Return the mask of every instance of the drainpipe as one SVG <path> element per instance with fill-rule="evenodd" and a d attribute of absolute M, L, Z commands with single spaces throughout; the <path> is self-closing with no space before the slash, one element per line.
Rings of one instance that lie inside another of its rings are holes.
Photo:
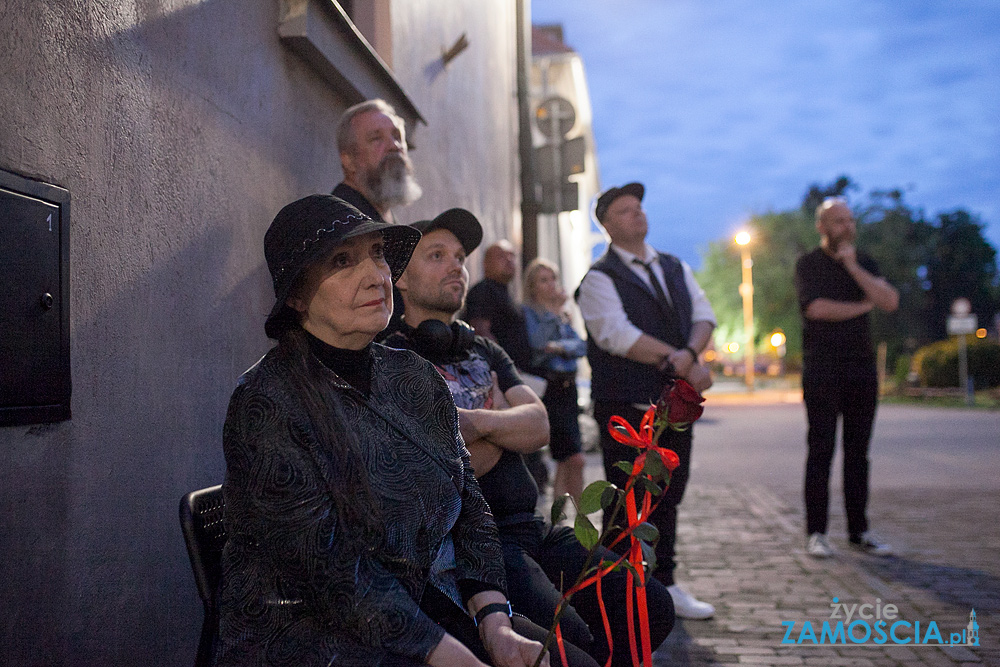
<path fill-rule="evenodd" d="M 517 53 L 516 72 L 519 131 L 518 143 L 521 169 L 520 173 L 522 228 L 522 261 L 524 267 L 538 255 L 538 218 L 539 206 L 535 192 L 536 175 L 531 127 L 530 93 L 529 72 L 531 53 L 531 31 L 530 0 L 516 0 L 516 14 L 517 32 L 516 47 Z"/>

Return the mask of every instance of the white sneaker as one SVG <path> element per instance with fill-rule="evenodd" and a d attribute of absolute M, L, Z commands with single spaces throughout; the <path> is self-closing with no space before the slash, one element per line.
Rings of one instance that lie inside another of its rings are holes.
<path fill-rule="evenodd" d="M 710 618 L 714 615 L 715 609 L 711 604 L 704 602 L 698 600 L 677 585 L 672 585 L 667 588 L 673 600 L 676 616 L 682 618 L 696 620 L 702 620 Z"/>
<path fill-rule="evenodd" d="M 823 559 L 830 558 L 834 555 L 834 550 L 830 545 L 825 534 L 819 533 L 813 533 L 808 538 L 806 550 L 811 557 Z"/>
<path fill-rule="evenodd" d="M 880 539 L 870 531 L 865 531 L 860 537 L 849 540 L 850 545 L 854 548 L 875 556 L 885 557 L 895 555 L 891 546 Z"/>

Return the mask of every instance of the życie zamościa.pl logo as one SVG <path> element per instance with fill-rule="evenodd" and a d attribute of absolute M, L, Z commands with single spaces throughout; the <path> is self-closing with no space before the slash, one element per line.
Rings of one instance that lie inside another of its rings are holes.
<path fill-rule="evenodd" d="M 875 603 L 855 604 L 842 603 L 835 596 L 830 606 L 832 610 L 830 617 L 821 623 L 809 621 L 781 621 L 786 630 L 781 645 L 850 646 L 904 645 L 915 646 L 980 646 L 979 629 L 974 608 L 970 612 L 968 624 L 959 631 L 952 631 L 950 627 L 943 633 L 936 621 L 909 621 L 900 619 L 897 606 L 893 604 L 882 604 L 881 599 L 876 599 Z"/>

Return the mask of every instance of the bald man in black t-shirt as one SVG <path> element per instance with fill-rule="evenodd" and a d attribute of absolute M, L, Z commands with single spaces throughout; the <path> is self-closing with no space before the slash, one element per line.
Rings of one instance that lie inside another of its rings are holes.
<path fill-rule="evenodd" d="M 830 469 L 834 452 L 838 417 L 842 420 L 844 472 L 843 483 L 849 542 L 854 547 L 875 555 L 891 555 L 892 549 L 868 530 L 867 509 L 869 468 L 868 451 L 878 396 L 878 379 L 868 314 L 874 307 L 889 313 L 898 308 L 898 292 L 880 275 L 875 260 L 855 248 L 856 223 L 845 201 L 839 198 L 827 198 L 816 210 L 816 225 L 821 237 L 821 246 L 801 257 L 796 264 L 795 279 L 803 321 L 803 392 L 808 422 L 805 490 L 807 553 L 815 558 L 829 558 L 834 552 L 827 539 Z"/>

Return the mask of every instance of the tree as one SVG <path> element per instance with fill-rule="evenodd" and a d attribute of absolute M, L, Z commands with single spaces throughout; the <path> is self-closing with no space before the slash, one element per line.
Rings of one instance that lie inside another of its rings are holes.
<path fill-rule="evenodd" d="M 988 322 L 1000 306 L 1000 275 L 997 268 L 997 252 L 982 235 L 982 223 L 962 209 L 939 214 L 933 223 L 925 219 L 922 211 L 907 206 L 901 189 L 871 190 L 866 201 L 853 207 L 858 224 L 858 246 L 875 259 L 883 276 L 900 291 L 900 307 L 891 315 L 877 311 L 871 316 L 874 340 L 887 342 L 890 369 L 898 356 L 911 353 L 923 344 L 946 337 L 945 321 L 955 297 L 968 297 L 981 322 Z M 798 209 L 752 216 L 747 226 L 751 229 L 754 285 L 754 335 L 756 346 L 779 327 L 786 334 L 788 359 L 794 364 L 801 356 L 801 322 L 794 284 L 794 266 L 797 258 L 818 244 L 814 215 L 816 207 L 828 196 L 842 196 L 858 187 L 845 175 L 827 185 L 811 184 Z M 742 303 L 737 289 L 741 279 L 739 251 L 730 239 L 710 243 L 699 277 L 720 322 L 715 338 L 718 348 L 727 341 L 743 342 L 746 338 L 743 328 Z"/>
<path fill-rule="evenodd" d="M 926 279 L 929 283 L 927 313 L 932 339 L 942 338 L 946 335 L 945 324 L 953 302 L 956 298 L 963 297 L 968 298 L 972 304 L 972 309 L 982 323 L 989 321 L 1000 305 L 1000 284 L 996 261 L 997 252 L 982 235 L 983 225 L 966 211 L 958 209 L 952 212 L 939 214 L 934 231 L 933 251 L 926 266 Z"/>
<path fill-rule="evenodd" d="M 752 216 L 747 226 L 753 239 L 749 247 L 753 262 L 754 304 L 754 346 L 760 350 L 773 331 L 780 329 L 786 334 L 787 357 L 793 364 L 801 358 L 801 330 L 797 299 L 794 287 L 794 260 L 817 243 L 818 238 L 812 218 L 800 210 L 779 213 L 769 213 Z M 740 252 L 731 239 L 711 243 L 698 278 L 715 310 L 719 325 L 715 338 L 718 348 L 728 341 L 737 341 L 742 345 L 746 338 L 743 322 L 742 299 L 737 289 L 742 279 Z"/>
<path fill-rule="evenodd" d="M 847 175 L 842 175 L 826 187 L 818 184 L 812 184 L 803 198 L 802 204 L 802 208 L 805 213 L 809 215 L 814 215 L 815 211 L 822 202 L 829 197 L 843 197 L 848 190 L 855 190 L 859 188 L 855 185 Z"/>
<path fill-rule="evenodd" d="M 875 259 L 882 274 L 900 292 L 900 306 L 894 313 L 873 312 L 871 319 L 873 339 L 887 343 L 890 366 L 899 355 L 911 353 L 924 343 L 933 339 L 927 314 L 927 284 L 922 267 L 926 266 L 933 252 L 934 228 L 922 218 L 922 213 L 913 211 L 904 201 L 903 193 L 897 189 L 885 191 L 874 190 L 869 196 L 869 202 L 855 211 L 858 222 L 858 246 Z"/>

